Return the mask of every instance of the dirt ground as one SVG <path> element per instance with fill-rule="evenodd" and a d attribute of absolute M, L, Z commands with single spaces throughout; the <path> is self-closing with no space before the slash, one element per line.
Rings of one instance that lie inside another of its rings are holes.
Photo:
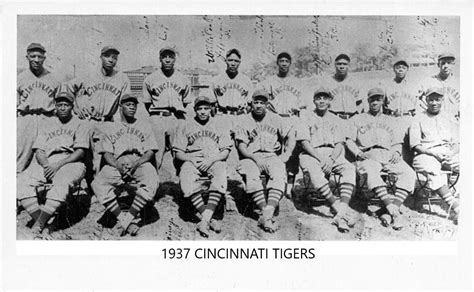
<path fill-rule="evenodd" d="M 116 220 L 103 212 L 103 207 L 99 204 L 94 196 L 82 195 L 72 197 L 66 206 L 56 217 L 52 225 L 55 231 L 51 235 L 58 240 L 353 240 L 457 240 L 457 225 L 453 224 L 452 218 L 446 218 L 448 206 L 438 200 L 432 203 L 431 212 L 427 199 L 417 195 L 417 200 L 410 196 L 401 210 L 408 224 L 400 232 L 383 226 L 378 218 L 379 202 L 363 200 L 357 193 L 351 201 L 351 205 L 356 224 L 348 233 L 340 233 L 332 223 L 332 216 L 328 207 L 322 202 L 312 209 L 305 198 L 308 192 L 300 171 L 295 188 L 297 196 L 292 200 L 283 198 L 280 203 L 279 213 L 277 219 L 280 226 L 279 230 L 271 235 L 258 228 L 252 205 L 240 186 L 240 178 L 235 172 L 229 171 L 229 189 L 235 198 L 238 212 L 225 212 L 223 204 L 216 215 L 222 219 L 222 232 L 218 234 L 212 232 L 208 239 L 200 236 L 196 229 L 196 220 L 188 203 L 183 200 L 177 178 L 174 173 L 169 153 L 167 152 L 160 177 L 161 184 L 154 202 L 143 210 L 140 233 L 135 237 L 128 236 L 120 237 L 114 226 Z M 17 240 L 29 240 L 33 238 L 29 225 L 30 216 L 24 210 L 20 210 L 17 219 Z"/>

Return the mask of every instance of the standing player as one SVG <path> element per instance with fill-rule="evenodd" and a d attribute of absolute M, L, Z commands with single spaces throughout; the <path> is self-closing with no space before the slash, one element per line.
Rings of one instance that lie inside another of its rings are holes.
<path fill-rule="evenodd" d="M 404 225 L 399 209 L 409 194 L 413 192 L 415 181 L 415 173 L 401 158 L 402 131 L 398 131 L 398 124 L 393 118 L 382 113 L 382 106 L 385 98 L 383 89 L 377 88 L 372 88 L 368 93 L 369 112 L 354 116 L 350 121 L 354 128 L 350 139 L 347 140 L 347 147 L 354 155 L 357 161 L 356 163 L 357 171 L 362 181 L 367 184 L 368 189 L 374 192 L 376 196 L 382 200 L 388 212 L 381 217 L 382 223 L 386 226 L 391 225 L 396 230 L 400 230 Z M 388 193 L 386 184 L 381 177 L 382 171 L 394 176 L 396 179 L 395 185 L 396 189 L 393 201 Z"/>
<path fill-rule="evenodd" d="M 291 127 L 296 127 L 300 111 L 308 106 L 303 99 L 303 86 L 300 80 L 294 77 L 289 75 L 292 60 L 290 54 L 286 52 L 282 52 L 277 57 L 278 73 L 263 81 L 260 86 L 263 89 L 268 92 L 269 96 L 268 106 L 271 111 L 281 116 L 286 123 Z M 292 149 L 292 153 L 289 153 L 290 156 L 286 164 L 287 176 L 287 183 L 285 193 L 286 196 L 290 198 L 292 193 L 295 177 L 299 170 L 299 163 L 298 159 L 299 151 L 297 147 Z"/>
<path fill-rule="evenodd" d="M 275 209 L 278 205 L 283 193 L 285 185 L 285 165 L 295 145 L 295 132 L 291 125 L 276 114 L 267 111 L 267 103 L 269 99 L 268 93 L 263 90 L 258 90 L 253 94 L 252 107 L 252 112 L 243 118 L 239 127 L 236 132 L 236 139 L 241 159 L 237 167 L 237 171 L 243 176 L 246 184 L 246 193 L 251 195 L 253 201 L 262 212 L 258 222 L 259 226 L 267 232 L 274 232 L 278 229 L 274 217 Z M 268 192 L 268 199 L 265 198 L 265 194 L 264 187 L 260 179 L 262 173 L 268 176 L 267 190 Z M 286 140 L 285 148 L 278 157 L 277 153 L 282 147 L 280 141 Z"/>
<path fill-rule="evenodd" d="M 58 90 L 60 84 L 56 78 L 43 65 L 46 58 L 45 54 L 46 52 L 45 48 L 39 43 L 31 43 L 27 48 L 27 53 L 26 58 L 29 64 L 29 68 L 18 75 L 17 88 L 17 173 L 24 171 L 30 163 L 33 157 L 33 151 L 32 147 L 38 133 L 38 126 L 43 119 L 54 116 L 54 97 Z"/>
<path fill-rule="evenodd" d="M 91 129 L 91 138 L 93 155 L 92 164 L 87 166 L 94 169 L 88 169 L 88 181 L 92 181 L 92 174 L 99 172 L 100 156 L 97 147 L 101 136 L 103 123 L 107 121 L 112 121 L 116 113 L 119 106 L 120 100 L 124 94 L 128 92 L 129 88 L 129 79 L 125 74 L 114 69 L 118 60 L 119 50 L 112 46 L 106 46 L 102 48 L 100 57 L 101 63 L 100 69 L 96 70 L 91 74 L 73 79 L 69 84 L 69 89 L 74 95 L 76 99 L 75 111 L 79 118 L 86 120 L 90 123 Z"/>
<path fill-rule="evenodd" d="M 415 170 L 424 174 L 428 180 L 427 186 L 433 191 L 440 195 L 447 203 L 451 205 L 456 215 L 459 213 L 459 202 L 454 192 L 448 188 L 446 175 L 441 170 L 450 170 L 459 174 L 459 124 L 455 118 L 447 112 L 442 112 L 444 90 L 440 88 L 430 88 L 426 93 L 426 103 L 428 107 L 425 112 L 417 115 L 409 130 L 410 144 L 416 153 L 413 164 Z"/>
<path fill-rule="evenodd" d="M 156 170 L 150 162 L 154 157 L 157 146 L 149 120 L 135 118 L 138 101 L 136 97 L 126 94 L 121 99 L 121 120 L 104 124 L 104 135 L 99 152 L 103 157 L 105 164 L 92 183 L 92 187 L 101 204 L 118 219 L 117 227 L 122 236 L 128 233 L 132 236 L 138 235 L 139 227 L 135 220 L 145 205 L 153 200 L 158 186 L 158 176 Z M 133 202 L 128 212 L 122 211 L 118 203 L 115 190 L 118 186 L 131 183 L 135 194 Z"/>
<path fill-rule="evenodd" d="M 308 172 L 313 185 L 321 196 L 325 198 L 330 205 L 332 211 L 336 214 L 335 223 L 341 232 L 346 232 L 353 223 L 348 213 L 350 200 L 355 186 L 355 167 L 344 158 L 344 143 L 346 138 L 343 131 L 340 118 L 328 111 L 332 98 L 328 90 L 319 87 L 314 93 L 314 103 L 316 107 L 314 111 L 304 111 L 300 119 L 299 127 L 297 133 L 297 141 L 301 141 L 303 151 L 300 156 L 300 160 L 303 171 Z M 340 175 L 340 201 L 335 197 L 330 188 L 328 178 L 332 172 Z"/>
<path fill-rule="evenodd" d="M 201 220 L 197 227 L 197 229 L 203 237 L 208 237 L 210 229 L 218 233 L 221 231 L 220 223 L 212 218 L 214 212 L 227 188 L 226 160 L 229 154 L 232 144 L 229 131 L 225 126 L 216 119 L 211 117 L 211 102 L 209 98 L 205 96 L 200 96 L 195 100 L 194 109 L 196 114 L 195 118 L 187 120 L 178 127 L 173 147 L 175 154 L 176 160 L 183 162 L 179 174 L 181 188 L 185 198 L 189 198 L 193 205 L 200 214 Z M 204 175 L 211 177 L 211 184 L 209 188 L 209 196 L 206 204 L 201 193 L 205 188 L 199 178 Z"/>
<path fill-rule="evenodd" d="M 34 235 L 48 237 L 49 232 L 46 227 L 47 223 L 56 211 L 65 201 L 71 186 L 80 183 L 85 173 L 85 168 L 83 161 L 85 152 L 89 147 L 89 135 L 87 125 L 72 114 L 74 98 L 69 92 L 60 92 L 55 98 L 55 104 L 56 116 L 41 121 L 38 136 L 33 145 L 36 158 L 25 171 L 18 176 L 17 183 L 18 198 L 24 209 L 28 212 L 35 222 L 32 228 Z M 47 192 L 45 205 L 39 207 L 35 188 L 50 182 L 53 187 Z"/>
<path fill-rule="evenodd" d="M 426 100 L 426 94 L 429 88 L 437 87 L 443 89 L 443 103 L 442 110 L 459 119 L 460 113 L 460 91 L 458 78 L 454 75 L 453 71 L 455 63 L 455 56 L 451 53 L 447 52 L 439 55 L 438 60 L 439 73 L 425 80 L 422 84 L 421 90 L 422 94 L 420 97 L 421 101 L 420 104 L 422 112 L 427 109 Z"/>
<path fill-rule="evenodd" d="M 171 140 L 173 137 L 180 120 L 185 120 L 185 107 L 189 102 L 186 98 L 190 89 L 187 78 L 181 73 L 176 71 L 174 66 L 177 52 L 173 47 L 165 47 L 160 50 L 159 55 L 161 65 L 161 69 L 151 74 L 145 79 L 143 93 L 145 106 L 151 118 L 154 134 L 157 140 L 159 149 L 156 154 L 156 166 L 158 171 L 161 166 L 165 149 L 172 145 Z"/>

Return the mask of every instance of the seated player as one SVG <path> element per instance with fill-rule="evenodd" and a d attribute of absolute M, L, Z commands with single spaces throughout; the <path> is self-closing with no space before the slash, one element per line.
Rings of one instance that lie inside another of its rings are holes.
<path fill-rule="evenodd" d="M 36 157 L 25 171 L 18 175 L 17 184 L 18 199 L 23 207 L 35 221 L 32 230 L 35 236 L 39 238 L 49 238 L 47 223 L 61 205 L 65 202 L 71 186 L 79 184 L 85 175 L 85 166 L 83 162 L 84 155 L 89 146 L 89 135 L 87 125 L 72 114 L 74 97 L 69 92 L 60 92 L 55 98 L 55 116 L 44 120 L 39 126 L 39 134 L 33 145 Z M 39 206 L 38 199 L 34 188 L 51 182 L 52 186 L 46 195 L 46 201 L 43 206 Z"/>
<path fill-rule="evenodd" d="M 323 88 L 319 88 L 314 93 L 314 99 L 315 109 L 302 112 L 300 119 L 299 127 L 297 131 L 297 141 L 301 141 L 303 151 L 300 155 L 300 161 L 303 171 L 309 174 L 311 182 L 321 196 L 325 198 L 330 205 L 332 211 L 336 214 L 335 223 L 341 232 L 345 232 L 349 230 L 349 226 L 354 224 L 348 213 L 350 200 L 355 186 L 355 167 L 345 159 L 344 150 L 345 135 L 343 127 L 344 121 L 334 114 L 328 111 L 331 102 L 333 98 L 330 92 Z M 329 175 L 333 172 L 340 175 L 340 201 L 335 197 L 330 188 L 328 179 Z"/>
<path fill-rule="evenodd" d="M 274 232 L 278 229 L 274 216 L 275 210 L 278 205 L 283 193 L 285 187 L 286 175 L 285 164 L 288 160 L 295 146 L 295 136 L 294 129 L 278 115 L 267 111 L 266 107 L 269 97 L 268 93 L 263 90 L 258 90 L 253 94 L 251 106 L 251 113 L 244 116 L 239 127 L 236 131 L 236 140 L 238 144 L 238 148 L 241 158 L 237 167 L 239 174 L 245 177 L 246 187 L 246 193 L 251 195 L 253 201 L 262 212 L 258 222 L 259 226 L 267 232 Z M 266 199 L 264 187 L 259 177 L 262 173 L 268 176 L 267 190 L 268 192 L 268 199 Z M 275 153 L 281 149 L 280 141 L 286 140 L 287 142 L 280 156 Z"/>
<path fill-rule="evenodd" d="M 385 95 L 383 90 L 379 88 L 374 88 L 368 91 L 368 97 L 369 111 L 355 116 L 349 120 L 352 124 L 353 128 L 351 138 L 347 139 L 347 148 L 353 153 L 356 158 L 356 165 L 357 171 L 362 181 L 366 183 L 369 190 L 373 191 L 377 197 L 381 199 L 385 206 L 388 213 L 381 216 L 382 223 L 386 226 L 392 225 L 393 229 L 398 230 L 402 229 L 405 224 L 399 210 L 400 206 L 405 200 L 409 194 L 413 192 L 415 181 L 415 173 L 401 158 L 401 147 L 403 140 L 403 132 L 399 130 L 398 125 L 394 118 L 382 113 L 382 106 L 384 102 Z M 381 176 L 382 171 L 394 176 L 396 180 L 395 184 L 396 190 L 393 200 L 388 193 L 387 186 Z"/>
<path fill-rule="evenodd" d="M 159 184 L 159 180 L 156 170 L 151 163 L 157 150 L 157 144 L 152 131 L 150 123 L 146 120 L 135 119 L 138 102 L 137 98 L 126 93 L 122 98 L 120 106 L 121 120 L 113 122 L 107 122 L 104 127 L 104 133 L 99 151 L 105 164 L 101 169 L 99 173 L 92 183 L 92 187 L 100 203 L 104 205 L 106 209 L 118 219 L 117 228 L 121 236 L 128 234 L 134 236 L 138 234 L 139 226 L 137 221 L 139 213 L 147 203 L 152 201 L 154 197 Z M 125 184 L 129 185 L 133 182 L 134 200 L 128 212 L 122 211 L 117 200 L 116 188 Z"/>
<path fill-rule="evenodd" d="M 219 120 L 211 117 L 211 102 L 209 98 L 205 96 L 200 96 L 195 100 L 194 109 L 196 114 L 194 118 L 184 122 L 178 127 L 173 147 L 175 154 L 176 160 L 183 162 L 179 172 L 180 184 L 182 190 L 185 198 L 189 198 L 192 204 L 199 213 L 200 221 L 196 228 L 203 237 L 208 237 L 210 230 L 218 233 L 222 230 L 219 221 L 212 218 L 214 212 L 227 188 L 227 174 L 226 170 L 227 166 L 226 161 L 233 143 L 230 138 L 230 133 Z M 204 183 L 198 179 L 203 176 L 209 176 L 211 180 L 211 184 L 208 191 L 209 195 L 206 204 L 201 193 L 205 190 Z"/>
<path fill-rule="evenodd" d="M 440 195 L 447 203 L 451 205 L 456 215 L 459 213 L 459 202 L 454 192 L 448 188 L 446 174 L 441 173 L 441 170 L 449 170 L 459 174 L 459 124 L 455 118 L 443 110 L 443 90 L 439 88 L 431 88 L 427 90 L 426 99 L 427 109 L 416 117 L 409 129 L 409 133 L 410 145 L 416 154 L 413 163 L 413 168 L 418 172 L 422 173 L 426 176 L 428 181 L 427 186 L 433 191 Z"/>

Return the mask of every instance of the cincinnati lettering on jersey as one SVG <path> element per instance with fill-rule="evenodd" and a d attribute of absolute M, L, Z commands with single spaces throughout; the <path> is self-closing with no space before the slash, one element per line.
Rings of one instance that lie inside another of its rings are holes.
<path fill-rule="evenodd" d="M 453 98 L 458 102 L 460 102 L 460 95 L 458 91 L 458 90 L 452 87 L 446 86 L 444 89 L 446 95 L 451 97 Z"/>
<path fill-rule="evenodd" d="M 314 124 L 314 125 L 310 127 L 310 133 L 313 134 L 314 134 L 319 130 L 323 131 L 332 135 L 335 135 L 337 127 L 333 124 L 322 124 L 319 128 L 317 124 Z"/>
<path fill-rule="evenodd" d="M 189 145 L 195 144 L 194 143 L 195 141 L 200 138 L 209 138 L 215 142 L 217 145 L 219 142 L 220 137 L 214 132 L 209 130 L 200 130 L 200 131 L 190 134 L 187 136 Z"/>
<path fill-rule="evenodd" d="M 110 92 L 116 96 L 120 96 L 121 92 L 121 91 L 114 86 L 110 84 L 106 83 L 99 83 L 92 86 L 86 88 L 86 91 L 89 96 L 90 96 L 95 93 L 95 92 L 100 90 L 102 91 L 106 91 Z"/>
<path fill-rule="evenodd" d="M 174 82 L 173 82 L 168 81 L 160 85 L 156 86 L 152 89 L 152 94 L 156 96 L 160 96 L 163 91 L 167 89 L 172 89 L 178 93 L 178 94 L 182 91 L 182 87 L 177 84 Z"/>
<path fill-rule="evenodd" d="M 359 91 L 353 87 L 349 85 L 341 85 L 331 90 L 331 94 L 334 96 L 337 96 L 343 94 L 343 92 L 348 92 L 352 95 L 351 96 L 355 98 L 358 97 Z"/>
<path fill-rule="evenodd" d="M 387 100 L 389 104 L 395 100 L 397 99 L 401 99 L 402 100 L 407 102 L 405 103 L 412 103 L 414 106 L 414 104 L 416 101 L 416 100 L 415 96 L 409 93 L 405 92 L 395 92 L 397 93 L 390 94 L 387 98 Z"/>
<path fill-rule="evenodd" d="M 128 126 L 125 128 L 121 128 L 116 132 L 112 134 L 106 135 L 106 139 L 107 139 L 113 144 L 115 144 L 117 140 L 119 140 L 123 135 L 127 134 L 132 135 L 138 137 L 141 142 L 144 142 L 147 136 L 140 131 L 142 130 L 132 127 Z"/>
<path fill-rule="evenodd" d="M 278 132 L 276 128 L 272 127 L 271 125 L 265 124 L 257 124 L 257 127 L 252 130 L 249 134 L 249 137 L 251 141 L 255 140 L 255 138 L 259 136 L 260 133 L 265 133 L 263 132 L 269 133 L 273 135 L 277 135 Z"/>
<path fill-rule="evenodd" d="M 53 96 L 53 94 L 55 91 L 55 89 L 50 87 L 50 86 L 40 81 L 35 81 L 35 82 L 29 85 L 23 90 L 22 95 L 26 98 L 30 95 L 33 90 L 38 89 L 39 89 L 47 93 L 49 97 L 50 96 Z"/>
<path fill-rule="evenodd" d="M 391 137 L 395 137 L 395 134 L 393 130 L 390 126 L 385 123 L 375 122 L 358 127 L 360 128 L 358 129 L 361 134 L 364 134 L 372 130 L 378 129 L 382 129 L 389 133 Z"/>
<path fill-rule="evenodd" d="M 62 129 L 56 129 L 45 134 L 47 135 L 46 142 L 47 142 L 51 139 L 56 138 L 54 137 L 64 136 L 62 135 L 67 136 L 74 137 L 75 131 L 72 129 L 64 129 L 60 128 Z"/>
<path fill-rule="evenodd" d="M 227 90 L 236 89 L 242 96 L 247 95 L 247 92 L 240 84 L 232 82 L 228 82 L 230 83 L 226 83 L 222 89 L 222 93 L 224 94 Z"/>
<path fill-rule="evenodd" d="M 272 88 L 273 92 L 272 93 L 272 99 L 276 96 L 283 92 L 289 92 L 295 96 L 298 97 L 300 97 L 301 93 L 299 90 L 294 87 L 290 85 L 283 85 L 276 88 Z"/>

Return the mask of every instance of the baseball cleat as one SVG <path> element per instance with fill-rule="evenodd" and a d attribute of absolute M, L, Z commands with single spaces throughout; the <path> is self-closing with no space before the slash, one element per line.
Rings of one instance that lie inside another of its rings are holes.
<path fill-rule="evenodd" d="M 384 227 L 387 227 L 391 225 L 392 223 L 392 216 L 390 214 L 384 213 L 386 214 L 382 214 L 380 217 L 381 222 Z"/>
<path fill-rule="evenodd" d="M 222 230 L 220 221 L 219 221 L 215 219 L 211 219 L 209 223 L 209 226 L 210 230 L 211 230 L 217 233 L 220 233 L 221 231 Z"/>
<path fill-rule="evenodd" d="M 203 221 L 198 222 L 196 230 L 199 232 L 202 237 L 208 238 L 210 233 L 209 222 Z"/>

